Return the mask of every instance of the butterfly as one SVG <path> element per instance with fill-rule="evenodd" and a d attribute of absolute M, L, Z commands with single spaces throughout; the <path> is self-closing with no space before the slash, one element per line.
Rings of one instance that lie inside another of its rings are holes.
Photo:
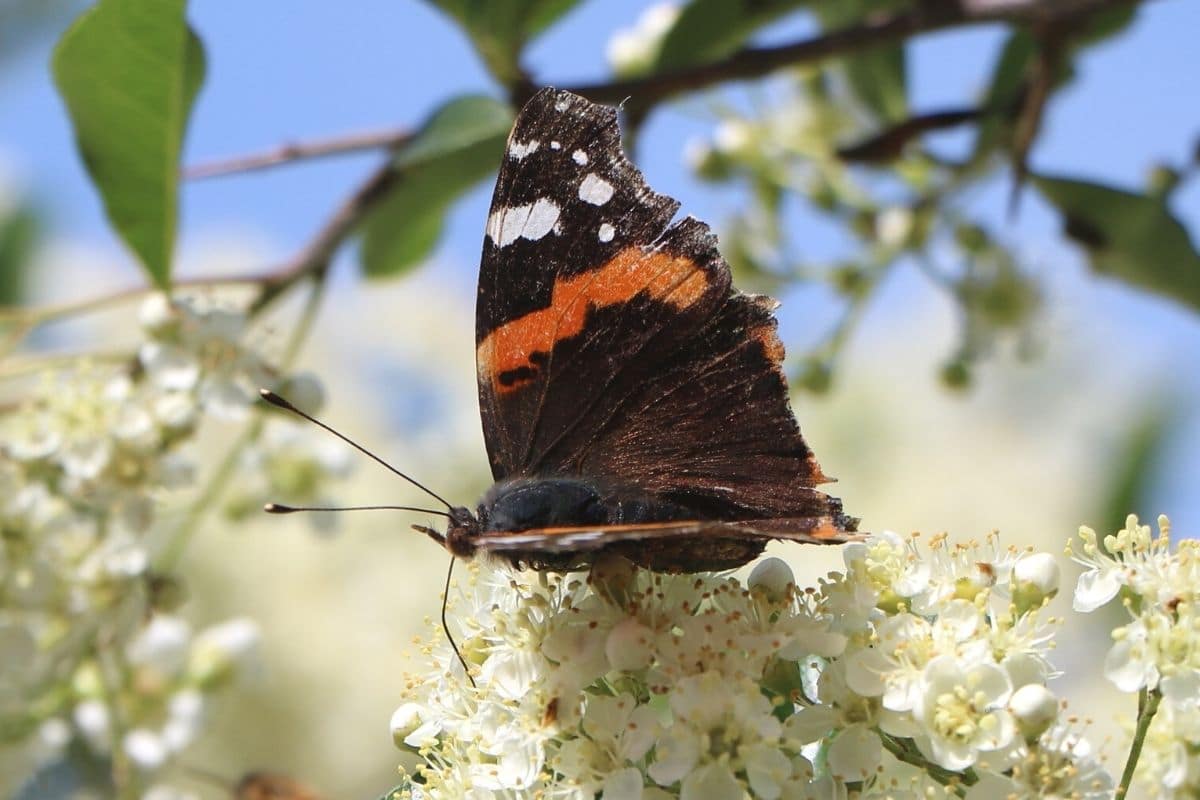
<path fill-rule="evenodd" d="M 672 223 L 680 203 L 653 191 L 622 150 L 616 110 L 549 87 L 535 94 L 518 115 L 506 145 L 485 229 L 476 303 L 476 364 L 483 431 L 494 482 L 475 509 L 453 505 L 347 438 L 348 442 L 446 505 L 447 530 L 413 525 L 460 558 L 489 555 L 519 567 L 565 571 L 587 566 L 604 554 L 616 554 L 652 571 L 693 572 L 735 568 L 757 557 L 771 539 L 831 545 L 857 539 L 855 519 L 843 513 L 841 501 L 814 488 L 826 481 L 790 410 L 772 298 L 738 293 L 708 225 L 690 216 Z M 264 389 L 265 398 L 337 433 Z M 282 513 L 299 510 L 271 503 L 266 510 Z"/>
<path fill-rule="evenodd" d="M 853 539 L 857 521 L 843 513 L 841 501 L 814 488 L 825 479 L 790 410 L 772 299 L 738 293 L 709 226 L 689 216 L 672 224 L 679 202 L 653 191 L 622 150 L 616 110 L 549 87 L 536 93 L 520 111 L 506 145 L 485 229 L 476 307 L 476 364 L 483 431 L 495 483 L 475 509 L 452 507 L 444 534 L 416 525 L 457 556 L 470 558 L 482 553 L 534 569 L 565 570 L 586 566 L 602 553 L 615 553 L 652 570 L 691 572 L 737 567 L 759 555 L 771 538 L 828 545 Z"/>

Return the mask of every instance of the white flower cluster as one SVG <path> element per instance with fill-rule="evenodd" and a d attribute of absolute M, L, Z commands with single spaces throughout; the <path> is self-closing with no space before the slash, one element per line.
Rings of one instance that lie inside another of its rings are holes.
<path fill-rule="evenodd" d="M 768 558 L 757 565 L 745 585 L 729 575 L 661 575 L 634 569 L 619 560 L 603 561 L 588 575 L 551 576 L 477 567 L 460 613 L 462 654 L 472 667 L 473 686 L 446 645 L 434 650 L 439 665 L 433 674 L 412 680 L 405 702 L 391 718 L 394 740 L 424 758 L 409 792 L 419 797 L 543 797 L 627 799 L 866 798 L 943 796 L 971 785 L 978 796 L 1101 798 L 1113 785 L 1080 739 L 1059 722 L 1060 703 L 1044 685 L 1054 675 L 1048 657 L 1052 634 L 1043 607 L 1057 590 L 1058 568 L 1048 554 L 1002 552 L 993 545 L 954 548 L 938 538 L 924 559 L 913 541 L 887 532 L 844 548 L 846 572 L 832 574 L 816 589 L 798 590 L 784 561 Z"/>
<path fill-rule="evenodd" d="M 1174 552 L 1171 548 L 1169 519 L 1160 515 L 1158 536 L 1131 514 L 1122 530 L 1101 539 L 1088 527 L 1080 527 L 1078 547 L 1072 541 L 1071 554 L 1086 569 L 1079 579 L 1074 596 L 1075 610 L 1088 613 L 1120 596 L 1132 620 L 1112 632 L 1114 643 L 1104 661 L 1104 674 L 1120 691 L 1152 693 L 1160 704 L 1149 730 L 1137 777 L 1157 798 L 1194 797 L 1200 794 L 1200 582 L 1200 540 L 1182 539 Z"/>
<path fill-rule="evenodd" d="M 111 752 L 113 732 L 121 732 L 119 745 L 134 764 L 151 770 L 191 739 L 199 723 L 204 693 L 219 685 L 217 664 L 233 665 L 256 635 L 246 620 L 206 631 L 193 640 L 185 622 L 163 614 L 178 598 L 176 578 L 151 567 L 156 546 L 167 532 L 155 513 L 164 491 L 190 483 L 193 468 L 185 453 L 204 415 L 244 417 L 270 370 L 258 353 L 246 346 L 243 314 L 154 295 L 144 303 L 140 317 L 147 340 L 126 364 L 106 365 L 84 362 L 45 377 L 37 392 L 0 417 L 0 744 L 43 745 L 54 752 L 76 737 L 102 752 Z"/>
<path fill-rule="evenodd" d="M 119 733 L 121 749 L 135 767 L 151 774 L 191 743 L 201 730 L 206 703 L 206 695 L 223 686 L 254 663 L 260 634 L 256 624 L 247 618 L 237 618 L 209 627 L 194 636 L 187 621 L 169 614 L 157 614 L 125 644 L 121 685 L 112 686 L 105 680 L 99 662 L 89 662 L 75 673 L 72 686 L 77 697 L 70 716 L 74 728 L 96 753 L 112 752 L 114 734 Z M 40 732 L 43 743 L 52 752 L 66 745 L 73 736 L 67 721 L 54 717 L 42 724 Z M 119 714 L 119 727 L 113 716 Z"/>

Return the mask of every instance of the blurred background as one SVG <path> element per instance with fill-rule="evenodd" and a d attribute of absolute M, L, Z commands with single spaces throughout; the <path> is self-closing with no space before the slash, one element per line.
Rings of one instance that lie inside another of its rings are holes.
<path fill-rule="evenodd" d="M 753 262 L 753 210 L 763 202 L 753 183 L 704 174 L 705 159 L 737 147 L 738 122 L 773 104 L 770 81 L 681 97 L 648 115 L 637 139 L 636 160 L 655 189 L 672 195 L 750 255 L 737 261 L 743 286 L 768 288 L 783 299 L 781 334 L 793 358 L 794 405 L 801 427 L 850 512 L 869 530 L 920 531 L 966 541 L 999 529 L 1003 542 L 1058 552 L 1081 523 L 1111 533 L 1131 511 L 1147 520 L 1168 513 L 1178 537 L 1200 533 L 1200 320 L 1193 305 L 1096 275 L 1043 194 L 1027 186 L 1012 212 L 1013 173 L 1005 168 L 971 185 L 958 204 L 1020 260 L 1021 297 L 1037 297 L 1016 326 L 995 325 L 979 340 L 980 317 L 937 281 L 923 257 L 900 255 L 844 324 L 845 292 L 803 270 L 782 275 Z M 332 797 L 371 798 L 393 784 L 398 756 L 386 727 L 408 672 L 425 669 L 415 637 L 429 637 L 448 556 L 407 526 L 436 520 L 383 513 L 342 516 L 335 535 L 314 532 L 304 519 L 212 516 L 186 554 L 187 616 L 198 624 L 244 613 L 263 628 L 262 670 L 214 708 L 209 734 L 185 756 L 188 764 L 230 777 L 262 767 L 294 775 Z M 208 51 L 208 77 L 193 114 L 183 162 L 193 164 L 341 134 L 411 128 L 448 97 L 468 91 L 503 96 L 460 31 L 432 5 L 410 1 L 217 3 L 198 0 L 187 13 Z M 475 399 L 472 327 L 475 273 L 492 182 L 488 179 L 451 206 L 440 243 L 420 266 L 387 280 L 364 281 L 352 251 L 340 254 L 299 366 L 319 376 L 326 389 L 325 419 L 454 501 L 471 505 L 490 483 Z M 54 41 L 84 4 L 3 0 L 0 6 L 0 219 L 22 221 L 20 303 L 57 304 L 142 285 L 144 278 L 112 233 L 73 146 L 71 127 L 47 68 Z M 1200 126 L 1194 32 L 1200 29 L 1200 4 L 1170 0 L 1140 6 L 1132 23 L 1074 60 L 1074 78 L 1047 107 L 1029 157 L 1031 172 L 1075 176 L 1139 191 L 1157 167 L 1193 170 Z M 183 277 L 257 273 L 294 255 L 382 157 L 368 152 L 183 184 L 178 273 Z M 915 36 L 906 45 L 908 107 L 920 111 L 967 105 L 985 93 L 1008 30 L 999 24 Z M 574 85 L 608 77 L 614 38 L 635 29 L 651 3 L 583 2 L 529 45 L 523 63 L 539 84 Z M 801 203 L 786 202 L 775 220 L 804 265 L 852 262 L 861 242 Z M 420 502 L 420 498 L 379 467 L 356 456 L 353 474 L 329 491 L 343 503 Z M 29 347 L 59 349 L 131 333 L 119 311 L 38 330 Z M 1100 683 L 1056 688 L 1097 721 L 1096 741 L 1120 736 L 1116 715 L 1134 713 Z M 1060 664 L 1069 673 L 1091 666 L 1108 645 L 1104 619 L 1060 633 Z M 781 17 L 752 41 L 766 45 L 814 35 L 814 21 L 801 10 Z M 775 547 L 810 582 L 840 564 L 837 553 Z M 1200 186 L 1186 180 L 1170 196 L 1169 209 L 1190 231 L 1200 224 Z M 929 147 L 948 158 L 971 151 L 970 129 L 929 136 Z M 204 444 L 214 462 L 237 431 L 215 427 Z M 295 323 L 295 307 L 274 314 L 264 336 Z M 841 325 L 845 331 L 831 357 L 828 336 Z"/>

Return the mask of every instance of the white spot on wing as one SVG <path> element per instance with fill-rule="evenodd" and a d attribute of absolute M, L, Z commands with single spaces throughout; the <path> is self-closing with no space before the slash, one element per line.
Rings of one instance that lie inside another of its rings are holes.
<path fill-rule="evenodd" d="M 506 247 L 520 238 L 537 240 L 543 237 L 553 229 L 560 215 L 560 207 L 548 198 L 539 198 L 535 203 L 498 209 L 489 216 L 485 232 L 497 247 Z"/>
<path fill-rule="evenodd" d="M 509 147 L 508 153 L 509 157 L 519 161 L 536 151 L 540 145 L 539 140 L 531 140 L 525 143 L 513 142 Z"/>
<path fill-rule="evenodd" d="M 581 150 L 575 150 L 572 155 L 573 160 L 580 166 L 587 164 L 589 159 L 587 153 L 580 149 Z"/>
<path fill-rule="evenodd" d="M 551 142 L 550 146 L 552 150 L 561 150 L 561 143 L 556 140 Z"/>
<path fill-rule="evenodd" d="M 611 198 L 614 191 L 612 184 L 600 177 L 594 173 L 589 173 L 582 181 L 579 187 L 578 194 L 580 199 L 593 205 L 600 206 L 606 204 Z"/>
<path fill-rule="evenodd" d="M 568 106 L 568 102 L 566 98 L 561 98 L 555 102 L 555 110 L 561 112 L 566 110 Z"/>
<path fill-rule="evenodd" d="M 612 241 L 615 235 L 615 227 L 608 223 L 602 223 L 599 228 L 598 233 L 598 238 L 600 242 L 606 243 Z"/>

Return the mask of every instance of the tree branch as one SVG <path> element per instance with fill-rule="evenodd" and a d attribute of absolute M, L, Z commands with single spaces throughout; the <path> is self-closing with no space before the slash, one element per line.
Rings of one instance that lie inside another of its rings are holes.
<path fill-rule="evenodd" d="M 955 127 L 978 119 L 985 111 L 977 108 L 959 109 L 951 109 L 915 115 L 861 141 L 840 148 L 835 152 L 843 161 L 871 163 L 890 161 L 898 157 L 906 143 L 927 132 Z"/>
<path fill-rule="evenodd" d="M 788 45 L 745 49 L 717 61 L 625 80 L 579 85 L 567 89 L 598 102 L 618 103 L 632 97 L 637 105 L 644 108 L 677 94 L 705 88 L 721 82 L 762 77 L 784 67 L 814 62 L 899 41 L 917 34 L 950 28 L 992 23 L 1044 23 L 1090 14 L 1113 7 L 1138 4 L 1144 0 L 976 0 L 918 0 L 916 8 L 892 15 L 870 16 L 862 23 Z"/>
<path fill-rule="evenodd" d="M 349 134 L 310 142 L 286 143 L 265 152 L 195 164 L 185 168 L 182 175 L 186 179 L 196 180 L 266 169 L 299 160 L 322 158 L 365 150 L 384 148 L 391 150 L 402 146 L 412 138 L 411 132 L 393 130 L 355 134 Z"/>
<path fill-rule="evenodd" d="M 337 251 L 366 215 L 388 191 L 402 175 L 389 158 L 374 171 L 338 208 L 333 215 L 302 250 L 263 281 L 261 293 L 252 306 L 251 311 L 261 309 L 297 282 L 309 276 L 319 276 L 327 269 Z"/>

